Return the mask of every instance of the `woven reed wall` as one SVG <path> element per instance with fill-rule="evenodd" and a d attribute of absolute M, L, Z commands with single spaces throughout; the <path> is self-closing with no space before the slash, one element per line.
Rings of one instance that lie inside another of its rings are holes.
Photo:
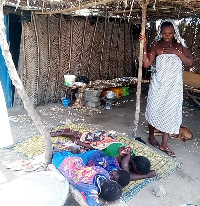
<path fill-rule="evenodd" d="M 32 22 L 23 21 L 18 71 L 26 90 L 34 105 L 34 106 L 41 105 L 52 102 L 56 102 L 65 95 L 64 74 L 74 74 L 78 76 L 88 76 L 91 80 L 102 79 L 112 79 L 117 77 L 130 76 L 137 76 L 139 49 L 138 37 L 140 32 L 140 27 L 137 26 L 121 19 L 106 19 L 98 18 L 94 19 L 87 17 L 69 17 L 61 15 L 35 15 Z M 199 20 L 193 20 L 189 24 L 184 21 L 179 26 L 182 38 L 184 38 L 189 49 L 193 53 L 194 64 L 192 68 L 185 68 L 185 70 L 200 74 L 200 29 Z M 155 22 L 153 22 L 147 31 L 148 35 L 148 43 L 152 42 L 155 36 Z M 143 77 L 148 76 L 147 70 L 143 70 Z M 15 99 L 18 99 L 18 95 L 16 95 Z"/>
<path fill-rule="evenodd" d="M 186 44 L 188 48 L 192 54 L 193 60 L 193 66 L 190 68 L 185 66 L 184 69 L 184 70 L 193 72 L 194 73 L 200 74 L 200 31 L 200 21 L 197 17 L 196 19 L 194 18 L 195 19 L 190 19 L 190 21 L 189 23 L 188 19 L 184 20 L 183 19 L 179 25 L 179 29 L 181 36 L 185 41 Z M 148 37 L 148 41 L 149 45 L 153 42 L 156 35 L 156 27 L 155 22 L 152 22 L 148 29 L 147 28 Z"/>
<path fill-rule="evenodd" d="M 183 22 L 181 26 L 181 31 L 182 35 L 185 40 L 189 50 L 191 51 L 193 58 L 193 67 L 191 68 L 186 67 L 185 70 L 190 71 L 195 73 L 200 74 L 200 19 L 198 18 L 190 22 L 190 24 L 186 24 L 186 22 Z"/>
<path fill-rule="evenodd" d="M 18 71 L 26 90 L 34 105 L 34 106 L 41 105 L 52 102 L 56 102 L 65 95 L 64 74 L 74 74 L 78 76 L 88 76 L 90 80 L 105 79 L 112 79 L 117 77 L 130 76 L 134 76 L 136 67 L 135 61 L 138 61 L 138 43 L 134 39 L 134 27 L 126 21 L 117 19 L 113 20 L 99 18 L 93 19 L 86 17 L 70 17 L 59 15 L 34 15 L 31 23 L 24 21 L 22 27 L 22 39 L 20 49 L 19 67 Z M 139 34 L 137 32 L 137 40 Z"/>

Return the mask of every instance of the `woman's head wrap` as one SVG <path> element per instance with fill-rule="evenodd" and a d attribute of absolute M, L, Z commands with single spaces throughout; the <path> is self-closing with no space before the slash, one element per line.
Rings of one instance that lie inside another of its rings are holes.
<path fill-rule="evenodd" d="M 165 20 L 161 20 L 160 26 L 158 28 L 157 35 L 155 39 L 155 41 L 160 41 L 162 38 L 161 30 L 161 26 L 163 22 L 171 22 L 174 28 L 175 33 L 174 36 L 175 40 L 179 43 L 180 43 L 185 47 L 187 47 L 185 43 L 185 40 L 182 38 L 181 38 L 178 27 L 173 19 L 163 19 Z"/>

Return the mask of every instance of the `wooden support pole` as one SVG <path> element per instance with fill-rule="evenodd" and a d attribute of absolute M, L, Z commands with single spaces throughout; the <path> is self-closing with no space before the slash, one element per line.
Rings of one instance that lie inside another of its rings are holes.
<path fill-rule="evenodd" d="M 6 32 L 5 34 L 6 29 L 4 24 L 3 5 L 4 4 L 0 4 L 0 44 L 2 51 L 8 70 L 12 83 L 15 87 L 23 102 L 24 106 L 24 107 L 27 111 L 29 115 L 32 119 L 37 128 L 40 132 L 42 136 L 45 146 L 45 160 L 46 168 L 50 162 L 51 164 L 52 154 L 52 146 L 50 133 L 46 129 L 37 113 L 36 112 L 31 101 L 30 100 L 20 79 L 19 77 L 13 61 L 12 58 L 6 38 Z"/>
<path fill-rule="evenodd" d="M 116 3 L 119 1 L 117 0 L 101 0 L 99 1 L 94 1 L 87 3 L 83 3 L 82 1 L 81 5 L 75 5 L 74 7 L 66 8 L 66 9 L 51 11 L 53 10 L 43 12 L 41 11 L 36 12 L 36 14 L 47 14 L 51 15 L 59 13 L 65 14 L 66 12 L 70 12 L 79 10 L 89 8 L 91 8 L 95 6 L 95 7 L 99 5 L 103 5 L 107 4 Z"/>
<path fill-rule="evenodd" d="M 142 76 L 143 58 L 143 51 L 144 41 L 143 39 L 140 43 L 140 49 L 139 60 L 138 77 L 137 87 L 136 98 L 136 103 L 135 118 L 134 122 L 133 133 L 132 137 L 136 138 L 138 124 L 139 120 L 140 110 L 141 87 Z M 146 19 L 146 11 L 148 3 L 148 1 L 143 1 L 141 5 L 142 9 L 142 18 L 141 31 L 141 35 L 145 35 Z"/>

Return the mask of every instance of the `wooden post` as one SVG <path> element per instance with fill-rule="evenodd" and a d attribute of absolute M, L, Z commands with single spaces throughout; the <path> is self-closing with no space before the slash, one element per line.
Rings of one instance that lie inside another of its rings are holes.
<path fill-rule="evenodd" d="M 143 39 L 140 43 L 140 49 L 139 60 L 138 77 L 137 87 L 136 98 L 136 104 L 135 117 L 133 131 L 132 137 L 136 138 L 138 124 L 139 120 L 140 108 L 141 86 L 142 76 L 143 58 L 143 51 L 144 41 Z M 148 3 L 148 1 L 143 1 L 141 5 L 142 11 L 142 18 L 141 31 L 141 35 L 145 35 L 146 19 L 146 11 Z"/>
<path fill-rule="evenodd" d="M 52 146 L 50 133 L 46 129 L 37 113 L 36 112 L 31 101 L 30 100 L 20 79 L 19 77 L 13 61 L 12 58 L 6 38 L 6 34 L 5 33 L 6 29 L 4 24 L 3 5 L 4 4 L 0 4 L 0 43 L 2 51 L 8 70 L 12 83 L 15 87 L 23 102 L 25 108 L 35 124 L 37 128 L 40 132 L 42 136 L 45 146 L 45 162 L 46 168 L 50 162 L 51 164 L 52 154 Z"/>

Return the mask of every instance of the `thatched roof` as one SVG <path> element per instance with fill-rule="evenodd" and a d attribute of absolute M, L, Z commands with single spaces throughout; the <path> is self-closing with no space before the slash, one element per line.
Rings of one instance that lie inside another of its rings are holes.
<path fill-rule="evenodd" d="M 70 15 L 75 13 L 75 11 L 86 8 L 91 10 L 89 11 L 94 15 L 106 16 L 109 17 L 114 16 L 119 17 L 128 18 L 137 22 L 141 22 L 141 8 L 140 4 L 144 1 L 140 0 L 126 0 L 122 1 L 116 0 L 6 0 L 4 5 L 14 7 L 21 10 L 33 10 L 39 13 L 44 14 L 50 13 L 49 14 L 61 13 Z M 147 13 L 147 21 L 156 20 L 162 18 L 171 18 L 178 19 L 186 17 L 200 17 L 200 0 L 147 0 L 144 2 L 148 2 Z"/>

